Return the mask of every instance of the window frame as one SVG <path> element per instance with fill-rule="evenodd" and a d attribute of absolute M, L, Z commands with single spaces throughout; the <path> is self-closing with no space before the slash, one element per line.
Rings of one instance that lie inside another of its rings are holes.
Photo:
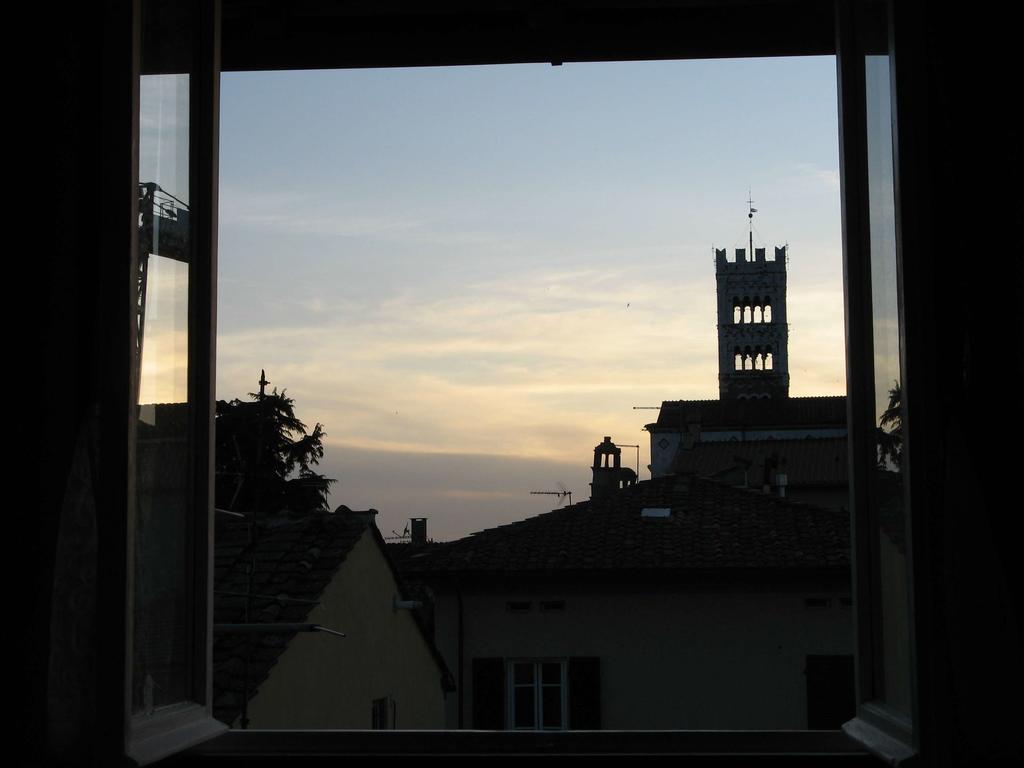
<path fill-rule="evenodd" d="M 397 702 L 389 695 L 371 700 L 371 730 L 375 730 L 392 731 L 397 729 Z"/>
<path fill-rule="evenodd" d="M 190 264 L 188 286 L 188 364 L 189 440 L 191 451 L 189 506 L 198 513 L 187 524 L 185 573 L 190 590 L 188 635 L 191 664 L 188 699 L 143 715 L 132 712 L 132 671 L 135 533 L 134 448 L 129 451 L 125 545 L 126 563 L 125 580 L 124 753 L 141 766 L 205 742 L 229 729 L 212 716 L 213 534 L 215 345 L 219 114 L 220 0 L 204 2 L 191 1 L 195 13 L 194 58 L 186 70 L 189 75 L 189 154 L 188 163 L 191 233 Z M 143 0 L 133 0 L 131 5 L 133 105 L 133 186 L 137 187 L 139 167 L 138 151 L 140 87 L 143 72 L 142 49 L 146 42 L 143 27 Z M 138 328 L 133 316 L 139 260 L 137 231 L 133 233 L 130 267 L 132 282 L 131 360 L 137 345 Z M 129 361 L 128 442 L 134 447 L 136 367 Z M 132 197 L 133 230 L 138 220 L 138 195 Z M 169 65 L 172 71 L 180 70 L 180 61 Z"/>
<path fill-rule="evenodd" d="M 568 712 L 568 663 L 567 659 L 549 658 L 511 658 L 506 660 L 505 671 L 507 694 L 506 717 L 506 730 L 521 732 L 535 731 L 548 733 L 567 730 Z M 519 727 L 515 725 L 515 716 L 516 689 L 527 687 L 515 683 L 515 666 L 526 664 L 533 665 L 533 681 L 530 685 L 534 702 L 534 720 L 535 724 L 533 728 Z M 560 715 L 560 726 L 556 728 L 544 728 L 543 723 L 543 687 L 553 687 L 543 682 L 543 664 L 559 663 L 560 675 L 559 687 Z"/>
<path fill-rule="evenodd" d="M 683 732 L 668 734 L 606 732 L 576 733 L 557 744 L 522 739 L 512 742 L 492 734 L 485 735 L 462 732 L 431 734 L 411 734 L 389 733 L 382 739 L 357 733 L 263 732 L 229 732 L 185 753 L 184 759 L 232 755 L 245 755 L 270 748 L 273 752 L 326 756 L 365 751 L 373 753 L 427 753 L 452 749 L 457 752 L 470 751 L 492 753 L 515 751 L 524 747 L 564 754 L 600 751 L 616 752 L 625 749 L 635 753 L 666 753 L 689 754 L 727 751 L 736 754 L 826 754 L 850 756 L 864 754 L 861 747 L 839 732 L 777 732 L 717 733 Z M 199 99 L 206 107 L 198 111 L 200 127 L 193 134 L 199 141 L 198 161 L 206 169 L 194 209 L 210 214 L 199 218 L 203 223 L 196 233 L 197 242 L 205 241 L 210 249 L 210 270 L 197 288 L 207 299 L 193 304 L 197 321 L 210 330 L 203 340 L 190 349 L 190 356 L 209 361 L 203 369 L 208 376 L 210 410 L 206 420 L 207 450 L 205 464 L 201 451 L 197 451 L 197 473 L 212 472 L 212 387 L 215 357 L 216 271 L 216 158 L 219 62 L 222 40 L 219 26 L 221 3 L 217 0 L 209 4 L 211 25 L 202 32 L 209 44 L 204 60 L 207 77 Z M 906 741 L 897 737 L 896 751 L 887 752 L 887 747 L 871 747 L 871 740 L 894 736 L 881 725 L 885 720 L 872 707 L 870 687 L 864 681 L 864 660 L 870 659 L 872 640 L 864 625 L 870 618 L 871 607 L 861 602 L 865 594 L 862 588 L 857 588 L 858 635 L 857 640 L 859 717 L 855 727 L 847 729 L 848 734 L 880 754 L 895 754 L 903 749 L 896 760 L 903 759 L 908 748 Z M 844 68 L 844 56 L 850 62 L 849 16 L 860 2 L 836 0 L 836 29 L 835 48 L 831 51 L 816 50 L 815 53 L 835 53 L 840 76 L 840 135 L 842 140 L 844 128 L 850 128 L 862 110 L 853 99 L 856 81 L 849 76 L 849 68 Z M 763 31 L 742 33 L 730 44 L 720 37 L 700 42 L 699 23 L 694 34 L 685 35 L 686 41 L 676 44 L 675 55 L 666 55 L 672 51 L 658 50 L 659 41 L 650 44 L 651 58 L 691 57 L 696 58 L 737 55 L 756 55 Z M 847 348 L 848 374 L 855 366 L 863 368 L 865 339 L 862 322 L 849 322 L 849 312 L 856 313 L 857 298 L 864 296 L 864 286 L 854 274 L 844 277 L 844 291 L 848 311 Z M 843 192 L 844 230 L 844 254 L 851 249 L 845 259 L 854 265 L 857 261 L 859 244 L 856 228 L 863 226 L 862 200 L 856 195 Z M 832 6 L 832 0 L 815 3 L 810 0 L 768 0 L 764 2 L 750 1 L 730 6 L 731 19 L 745 10 L 794 13 L 793 8 Z M 561 55 L 557 41 L 550 42 L 541 55 L 527 46 L 521 54 L 510 53 L 514 46 L 487 58 L 487 63 L 526 61 L 550 61 L 553 65 L 572 57 Z M 210 591 L 212 587 L 204 576 L 212 571 L 212 555 L 207 545 L 206 557 L 197 556 L 195 591 L 198 601 L 208 618 L 207 627 L 212 625 Z M 322 55 L 284 46 L 286 51 L 268 54 L 268 65 L 252 69 L 283 68 L 282 60 L 291 61 L 293 69 L 312 66 L 308 56 Z M 205 708 L 209 711 L 211 683 L 209 674 L 210 638 L 203 627 L 197 627 L 197 640 L 206 651 L 207 669 L 197 671 L 195 685 L 206 690 Z M 845 186 L 857 179 L 857 158 L 846 151 L 853 143 L 842 142 L 841 168 Z M 133 70 L 136 84 L 139 69 L 138 52 L 138 26 L 139 0 L 130 0 L 136 26 L 133 34 L 134 56 Z M 612 44 L 606 59 L 593 58 L 599 60 L 642 58 L 634 51 L 617 51 Z M 549 33 L 559 32 L 558 13 L 551 18 L 541 15 L 539 25 Z M 196 534 L 211 536 L 212 514 L 205 520 L 197 520 Z M 403 12 L 410 17 L 416 14 L 400 3 L 392 21 L 401 24 Z M 234 39 L 245 55 L 252 56 L 259 41 L 247 45 Z M 855 516 L 854 542 L 856 548 L 862 539 L 862 531 Z M 124 731 L 128 740 L 133 733 L 130 718 L 125 714 Z M 228 1 L 229 11 L 237 14 L 244 3 Z M 868 577 L 854 566 L 855 583 L 863 586 L 861 579 Z M 402 65 L 402 61 L 385 58 L 375 65 Z M 453 63 L 472 63 L 472 51 Z M 186 746 L 181 740 L 172 739 L 174 745 L 164 753 Z M 615 13 L 629 13 L 625 2 L 620 7 L 613 4 Z M 893 88 L 894 128 L 896 121 L 895 103 L 901 94 Z M 287 16 L 280 3 L 264 4 Z M 664 5 L 683 7 L 702 3 L 678 2 Z M 132 128 L 135 138 L 138 134 L 137 108 Z M 130 591 L 130 560 L 124 577 Z M 130 678 L 130 660 L 123 670 L 126 680 Z M 900 204 L 899 175 L 897 171 L 897 209 Z M 137 106 L 139 93 L 136 86 L 132 102 Z M 131 530 L 124 530 L 126 542 L 131 542 Z M 847 388 L 851 395 L 860 384 L 851 380 L 854 389 Z M 851 493 L 854 492 L 855 475 L 851 472 Z M 797 36 L 807 29 L 797 23 Z M 748 24 L 752 30 L 760 25 L 755 21 Z M 908 377 L 903 388 L 906 393 L 910 386 Z M 894 144 L 899 145 L 899 137 L 894 132 Z M 850 232 L 846 229 L 848 216 L 851 224 Z M 898 156 L 895 162 L 898 170 L 901 162 Z M 856 464 L 853 450 L 850 464 Z M 200 195 L 204 189 L 209 195 L 204 198 Z M 904 446 L 909 449 L 909 433 Z M 207 509 L 213 509 L 207 497 Z M 125 623 L 130 626 L 129 617 L 124 617 Z M 367 56 L 366 50 L 355 55 Z M 713 19 L 708 24 L 722 23 Z M 902 225 L 897 217 L 897 230 Z M 131 698 L 126 695 L 126 708 Z M 123 371 L 123 363 L 115 367 Z M 905 493 L 910 494 L 910 482 Z M 126 649 L 131 647 L 129 636 Z M 901 318 L 903 293 L 901 289 Z M 470 11 L 460 10 L 468 16 Z M 130 455 L 125 462 L 131 464 Z M 851 411 L 858 406 L 851 404 Z"/>
<path fill-rule="evenodd" d="M 910 722 L 887 706 L 878 687 L 881 659 L 881 607 L 873 473 L 876 460 L 871 253 L 865 60 L 869 54 L 889 57 L 891 95 L 897 286 L 901 381 L 907 391 L 903 256 L 898 138 L 895 102 L 898 91 L 894 55 L 892 0 L 866 0 L 854 3 L 837 2 L 837 71 L 840 114 L 840 161 L 842 185 L 845 314 L 847 353 L 847 418 L 850 447 L 850 495 L 852 526 L 853 595 L 856 631 L 855 653 L 857 716 L 843 726 L 843 731 L 890 764 L 898 765 L 916 757 L 920 740 L 914 610 L 913 510 L 909 478 L 905 478 L 902 491 L 907 539 L 909 661 L 911 712 Z M 902 406 L 905 441 L 910 434 L 905 401 Z"/>

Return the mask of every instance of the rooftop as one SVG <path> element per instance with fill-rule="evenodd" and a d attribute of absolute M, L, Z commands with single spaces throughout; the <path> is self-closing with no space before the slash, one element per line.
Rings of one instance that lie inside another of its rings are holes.
<path fill-rule="evenodd" d="M 255 524 L 250 544 L 249 521 L 217 517 L 214 572 L 214 623 L 271 623 L 294 624 L 308 623 L 310 614 L 359 539 L 367 532 L 376 539 L 386 559 L 384 542 L 368 514 L 353 513 L 316 512 L 296 519 L 284 515 Z M 213 704 L 215 718 L 230 724 L 241 714 L 244 687 L 252 698 L 297 632 L 286 631 L 262 633 L 227 632 L 215 634 L 213 645 Z M 451 676 L 433 643 L 422 616 L 414 612 L 415 621 L 447 680 Z M 252 595 L 247 618 L 245 594 Z M 247 571 L 250 562 L 254 565 L 250 582 Z M 399 580 L 399 591 L 406 592 Z"/>
<path fill-rule="evenodd" d="M 733 488 L 705 479 L 671 476 L 640 482 L 600 500 L 589 500 L 511 524 L 488 529 L 448 543 L 403 547 L 399 567 L 411 577 L 421 574 L 451 572 L 497 573 L 502 572 L 588 572 L 655 571 L 661 573 L 711 570 L 848 568 L 849 564 L 849 517 L 845 514 L 749 490 Z M 644 508 L 670 509 L 667 517 L 642 515 Z"/>
<path fill-rule="evenodd" d="M 690 400 L 663 401 L 656 424 L 646 425 L 651 431 L 680 429 L 691 422 L 699 422 L 702 430 L 738 428 L 846 427 L 846 396 L 814 396 L 770 399 Z"/>

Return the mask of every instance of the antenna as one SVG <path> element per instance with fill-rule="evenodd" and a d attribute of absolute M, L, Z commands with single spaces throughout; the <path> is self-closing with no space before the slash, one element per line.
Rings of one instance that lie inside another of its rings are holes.
<path fill-rule="evenodd" d="M 632 407 L 634 410 L 643 409 L 659 409 L 662 407 L 660 406 L 634 406 Z"/>
<path fill-rule="evenodd" d="M 758 210 L 753 207 L 752 192 L 748 186 L 748 206 L 749 242 L 749 252 L 748 260 L 753 260 L 753 252 L 752 222 L 753 214 Z"/>
<path fill-rule="evenodd" d="M 391 537 L 385 537 L 385 541 L 405 541 L 411 539 L 409 527 L 409 523 L 406 523 L 405 527 L 402 533 L 400 534 L 393 529 Z"/>
<path fill-rule="evenodd" d="M 568 496 L 568 505 L 572 506 L 572 491 L 568 490 L 560 481 L 558 484 L 561 490 L 557 491 L 531 491 L 529 495 L 553 495 L 559 497 L 559 503 Z"/>

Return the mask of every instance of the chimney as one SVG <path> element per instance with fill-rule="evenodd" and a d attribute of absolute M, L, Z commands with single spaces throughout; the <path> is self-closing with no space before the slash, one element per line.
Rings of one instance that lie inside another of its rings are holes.
<path fill-rule="evenodd" d="M 425 544 L 427 541 L 427 518 L 410 518 L 411 544 Z"/>
<path fill-rule="evenodd" d="M 780 460 L 777 453 L 774 453 L 764 459 L 763 466 L 763 492 L 766 494 L 775 494 L 782 498 L 786 497 L 786 488 L 788 484 L 788 477 L 786 471 L 786 463 L 785 459 Z"/>
<path fill-rule="evenodd" d="M 776 473 L 776 486 L 779 497 L 785 498 L 786 494 L 786 488 L 788 484 L 788 476 L 783 472 Z"/>
<path fill-rule="evenodd" d="M 682 432 L 680 447 L 684 450 L 691 450 L 697 442 L 700 442 L 701 422 L 699 418 L 692 415 L 686 419 L 685 427 Z"/>
<path fill-rule="evenodd" d="M 767 495 L 771 495 L 774 484 L 777 464 L 777 456 L 773 454 L 764 457 L 761 463 L 762 475 L 762 492 Z"/>

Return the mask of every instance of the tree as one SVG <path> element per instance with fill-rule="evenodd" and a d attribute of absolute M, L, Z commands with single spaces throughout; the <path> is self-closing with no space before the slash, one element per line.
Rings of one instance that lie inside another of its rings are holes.
<path fill-rule="evenodd" d="M 892 465 L 898 472 L 901 461 L 902 437 L 902 415 L 901 410 L 902 400 L 901 385 L 899 381 L 895 381 L 889 392 L 889 405 L 879 418 L 879 425 L 876 432 L 876 436 L 878 448 L 878 467 L 883 470 Z"/>
<path fill-rule="evenodd" d="M 311 433 L 295 414 L 293 399 L 287 397 L 286 390 L 265 393 L 265 374 L 261 379 L 260 393 L 249 393 L 250 401 L 234 400 L 216 402 L 216 469 L 215 502 L 217 508 L 251 514 L 260 519 L 284 511 L 296 514 L 306 514 L 318 510 L 328 510 L 327 497 L 329 486 L 336 481 L 312 470 L 323 456 L 322 440 L 325 435 L 322 424 L 316 423 Z"/>

